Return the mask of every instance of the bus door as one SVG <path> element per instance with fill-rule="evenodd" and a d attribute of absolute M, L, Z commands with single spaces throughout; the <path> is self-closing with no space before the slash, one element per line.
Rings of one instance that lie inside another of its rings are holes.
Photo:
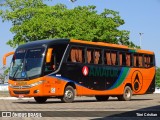
<path fill-rule="evenodd" d="M 104 90 L 106 89 L 105 80 L 105 76 L 102 74 L 104 74 L 103 71 L 104 66 L 102 64 L 102 58 L 101 49 L 96 49 L 90 48 L 92 49 L 87 49 L 86 54 L 87 63 L 85 67 L 84 66 L 82 70 L 83 74 L 83 78 L 84 84 L 87 88 L 95 90 Z"/>

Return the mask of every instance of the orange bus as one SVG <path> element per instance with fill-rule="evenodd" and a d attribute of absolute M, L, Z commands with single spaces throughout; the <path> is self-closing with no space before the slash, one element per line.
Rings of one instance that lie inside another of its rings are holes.
<path fill-rule="evenodd" d="M 155 92 L 155 75 L 156 71 L 155 62 L 155 57 L 154 52 L 138 49 L 131 49 L 126 46 L 114 44 L 105 43 L 101 42 L 93 42 L 70 39 L 56 39 L 52 40 L 39 40 L 21 45 L 14 52 L 4 55 L 4 63 L 5 65 L 5 60 L 8 55 L 13 54 L 13 56 L 10 67 L 9 78 L 9 92 L 11 96 L 16 97 L 34 97 L 35 101 L 39 103 L 44 103 L 49 98 L 60 98 L 62 102 L 70 103 L 74 101 L 75 96 L 94 96 L 99 101 L 106 101 L 111 96 L 116 97 L 120 100 L 127 101 L 131 99 L 132 95 L 137 95 L 151 93 Z"/>

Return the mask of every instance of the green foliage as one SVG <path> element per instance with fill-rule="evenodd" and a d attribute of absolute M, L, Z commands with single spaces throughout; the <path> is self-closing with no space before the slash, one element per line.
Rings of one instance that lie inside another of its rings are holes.
<path fill-rule="evenodd" d="M 156 86 L 159 87 L 160 87 L 160 68 L 157 68 L 156 73 Z"/>
<path fill-rule="evenodd" d="M 9 72 L 9 68 L 3 69 L 5 68 L 0 68 L 2 72 L 0 74 L 0 83 L 4 83 L 5 79 Z"/>
<path fill-rule="evenodd" d="M 126 45 L 132 47 L 138 47 L 129 41 L 129 31 L 123 30 L 119 30 L 119 27 L 125 23 L 123 19 L 120 17 L 118 12 L 108 9 L 104 9 L 103 13 L 98 14 L 95 6 L 79 6 L 72 9 L 68 9 L 64 4 L 58 4 L 54 6 L 49 6 L 43 3 L 43 0 L 6 0 L 6 4 L 3 5 L 7 7 L 4 11 L 3 9 L 1 16 L 4 21 L 11 21 L 13 25 L 10 30 L 14 35 L 13 39 L 8 41 L 9 46 L 15 47 L 20 44 L 27 43 L 25 42 L 43 39 L 60 38 L 69 38 L 86 40 L 91 41 L 98 41 L 112 43 L 121 44 Z"/>

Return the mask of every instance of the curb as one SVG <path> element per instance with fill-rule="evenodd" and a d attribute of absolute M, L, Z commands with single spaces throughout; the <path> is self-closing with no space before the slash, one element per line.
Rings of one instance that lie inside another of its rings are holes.
<path fill-rule="evenodd" d="M 0 97 L 0 100 L 22 100 L 35 99 L 33 98 L 23 98 L 11 97 Z"/>

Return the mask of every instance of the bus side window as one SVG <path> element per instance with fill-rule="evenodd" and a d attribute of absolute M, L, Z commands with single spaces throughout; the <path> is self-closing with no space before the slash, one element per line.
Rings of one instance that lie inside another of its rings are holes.
<path fill-rule="evenodd" d="M 84 52 L 83 48 L 71 48 L 70 55 L 70 59 L 69 57 L 68 61 L 75 62 L 80 62 L 80 63 L 84 62 L 84 56 L 83 58 Z"/>
<path fill-rule="evenodd" d="M 100 61 L 101 59 L 100 58 L 101 54 L 100 56 L 101 51 L 99 50 L 95 50 L 94 53 L 94 64 L 98 64 L 102 62 Z"/>
<path fill-rule="evenodd" d="M 111 65 L 111 56 L 110 51 L 106 51 L 105 53 L 106 63 L 107 65 Z"/>
<path fill-rule="evenodd" d="M 126 66 L 131 66 L 131 56 L 128 52 L 126 55 Z"/>
<path fill-rule="evenodd" d="M 83 57 L 82 53 L 82 49 L 80 48 L 79 47 L 76 51 L 76 61 L 82 63 L 82 57 Z"/>
<path fill-rule="evenodd" d="M 119 53 L 119 65 L 122 66 L 122 53 Z"/>
<path fill-rule="evenodd" d="M 155 65 L 154 58 L 154 56 L 152 55 L 149 56 L 150 60 L 150 67 Z"/>
<path fill-rule="evenodd" d="M 144 63 L 145 67 L 149 67 L 153 66 L 154 62 L 153 64 L 153 56 L 151 56 L 145 55 L 144 58 Z"/>
<path fill-rule="evenodd" d="M 139 67 L 143 67 L 143 62 L 142 61 L 143 57 L 144 56 L 140 55 L 138 56 L 139 66 Z"/>
<path fill-rule="evenodd" d="M 137 63 L 138 65 L 137 61 L 138 63 L 137 59 L 137 55 L 134 54 L 134 58 L 133 56 L 134 60 L 134 65 L 133 63 L 134 67 L 137 67 L 138 66 Z"/>
<path fill-rule="evenodd" d="M 144 66 L 147 68 L 148 67 L 147 62 L 147 56 L 145 54 L 144 59 Z"/>
<path fill-rule="evenodd" d="M 126 66 L 126 54 L 124 53 L 122 53 L 122 65 L 125 66 Z"/>
<path fill-rule="evenodd" d="M 91 50 L 88 50 L 87 48 L 87 63 L 91 63 Z"/>
<path fill-rule="evenodd" d="M 70 54 L 71 63 L 72 62 L 76 62 L 76 49 L 74 48 L 72 48 Z"/>
<path fill-rule="evenodd" d="M 117 52 L 113 51 L 111 53 L 111 59 L 112 65 L 117 65 L 118 64 L 117 59 Z"/>
<path fill-rule="evenodd" d="M 150 67 L 151 63 L 151 59 L 149 55 L 148 57 L 148 67 Z"/>

